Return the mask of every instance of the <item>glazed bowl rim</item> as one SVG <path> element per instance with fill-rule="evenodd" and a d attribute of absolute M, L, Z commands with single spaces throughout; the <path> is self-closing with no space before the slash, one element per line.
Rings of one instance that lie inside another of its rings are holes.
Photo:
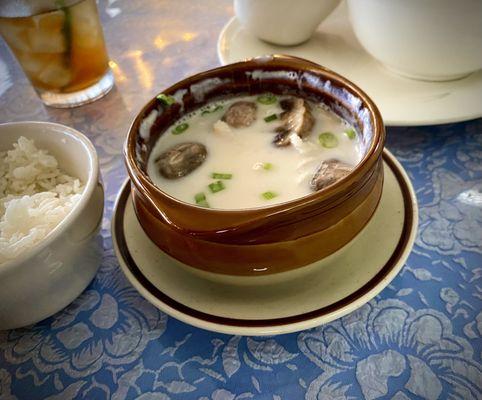
<path fill-rule="evenodd" d="M 372 124 L 373 138 L 367 151 L 363 157 L 349 174 L 326 188 L 286 201 L 265 206 L 230 209 L 206 208 L 177 199 L 154 184 L 146 171 L 139 167 L 136 158 L 136 140 L 139 134 L 138 129 L 134 129 L 136 125 L 140 126 L 143 119 L 147 117 L 147 111 L 156 101 L 157 95 L 150 99 L 141 109 L 134 118 L 129 128 L 123 148 L 124 157 L 127 169 L 135 191 L 141 187 L 145 193 L 157 193 L 180 207 L 192 209 L 213 215 L 232 215 L 263 211 L 274 213 L 319 201 L 320 194 L 329 199 L 333 194 L 338 193 L 345 188 L 363 167 L 376 155 L 381 156 L 384 147 L 385 137 L 385 132 L 382 115 L 374 102 L 363 90 L 343 76 L 325 67 L 305 59 L 293 56 L 275 54 L 277 55 L 260 56 L 217 67 L 188 76 L 166 88 L 157 94 L 174 92 L 174 88 L 178 89 L 190 86 L 205 79 L 215 78 L 215 72 L 238 68 L 250 63 L 258 63 L 258 65 L 253 64 L 253 69 L 263 69 L 263 65 L 267 65 L 266 61 L 275 61 L 301 63 L 305 64 L 304 68 L 298 70 L 302 72 L 314 72 L 327 81 L 336 81 L 340 86 L 351 94 L 355 94 L 362 102 L 363 106 L 368 110 Z M 277 66 L 270 70 L 280 70 L 288 66 Z"/>
<path fill-rule="evenodd" d="M 89 199 L 92 197 L 99 180 L 99 169 L 98 156 L 95 148 L 91 141 L 83 134 L 79 131 L 71 127 L 61 124 L 52 122 L 32 121 L 19 121 L 17 122 L 0 123 L 0 130 L 5 127 L 16 126 L 20 128 L 24 126 L 26 131 L 32 126 L 36 129 L 46 129 L 53 135 L 58 135 L 60 139 L 64 136 L 69 136 L 75 140 L 78 144 L 79 150 L 81 147 L 88 157 L 88 176 L 79 200 L 61 222 L 56 226 L 41 240 L 35 245 L 20 253 L 18 257 L 0 264 L 0 276 L 22 265 L 28 266 L 28 262 L 39 254 L 62 236 L 77 219 L 89 204 Z M 19 134 L 17 140 L 23 135 Z"/>

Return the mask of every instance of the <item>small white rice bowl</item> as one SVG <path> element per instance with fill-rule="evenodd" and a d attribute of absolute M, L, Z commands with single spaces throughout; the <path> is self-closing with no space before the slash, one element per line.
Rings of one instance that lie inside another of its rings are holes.
<path fill-rule="evenodd" d="M 103 242 L 100 230 L 103 218 L 104 193 L 96 150 L 88 138 L 73 128 L 55 123 L 26 121 L 0 124 L 0 330 L 13 329 L 32 324 L 52 315 L 71 303 L 92 281 L 101 263 L 103 251 Z"/>
<path fill-rule="evenodd" d="M 51 155 L 45 150 L 36 148 L 34 141 L 21 136 L 10 151 L 0 152 L 0 264 L 15 258 L 41 241 L 62 221 L 80 199 L 83 190 L 83 186 L 79 179 L 68 175 L 61 170 L 55 157 Z"/>

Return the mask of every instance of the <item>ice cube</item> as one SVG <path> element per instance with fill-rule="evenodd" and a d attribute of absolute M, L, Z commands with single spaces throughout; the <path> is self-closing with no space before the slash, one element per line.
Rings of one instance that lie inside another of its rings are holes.
<path fill-rule="evenodd" d="M 28 31 L 31 26 L 31 21 L 23 18 L 21 19 L 10 20 L 6 18 L 2 18 L 0 22 L 0 32 L 10 47 L 14 50 L 27 51 L 31 51 L 28 35 Z"/>
<path fill-rule="evenodd" d="M 36 77 L 38 81 L 47 85 L 57 88 L 61 88 L 65 86 L 70 82 L 71 78 L 71 72 L 65 64 L 62 56 L 58 56 L 53 58 L 41 72 Z"/>
<path fill-rule="evenodd" d="M 60 10 L 50 12 L 38 15 L 32 17 L 32 21 L 35 28 L 39 30 L 50 32 L 58 32 L 62 30 L 64 26 L 65 17 L 65 13 Z"/>
<path fill-rule="evenodd" d="M 66 39 L 64 33 L 62 29 L 56 31 L 52 31 L 33 29 L 28 29 L 28 35 L 31 51 L 41 53 L 61 53 L 67 50 Z"/>
<path fill-rule="evenodd" d="M 27 74 L 35 76 L 40 72 L 51 62 L 55 55 L 51 54 L 42 54 L 26 52 L 17 51 L 16 55 L 22 67 Z"/>
<path fill-rule="evenodd" d="M 76 46 L 85 47 L 94 47 L 99 46 L 99 44 L 102 39 L 102 29 L 98 17 L 96 6 L 94 1 L 89 1 L 89 0 L 77 4 L 71 8 L 72 28 L 72 38 Z"/>

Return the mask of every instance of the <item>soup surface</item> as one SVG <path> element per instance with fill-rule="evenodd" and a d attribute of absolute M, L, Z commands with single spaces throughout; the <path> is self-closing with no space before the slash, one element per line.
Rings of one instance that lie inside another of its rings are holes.
<path fill-rule="evenodd" d="M 362 154 L 358 135 L 353 128 L 321 104 L 317 104 L 293 97 L 265 95 L 237 97 L 211 103 L 179 120 L 160 136 L 152 151 L 148 161 L 147 172 L 154 184 L 169 195 L 185 202 L 218 209 L 234 209 L 262 207 L 299 198 L 330 185 L 345 175 L 361 160 Z M 185 168 L 176 169 L 179 160 L 185 163 Z"/>

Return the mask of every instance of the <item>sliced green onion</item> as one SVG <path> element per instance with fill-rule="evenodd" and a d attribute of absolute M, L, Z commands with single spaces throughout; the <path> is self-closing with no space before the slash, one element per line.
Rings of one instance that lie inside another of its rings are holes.
<path fill-rule="evenodd" d="M 268 162 L 256 162 L 252 167 L 253 169 L 258 171 L 263 169 L 267 171 L 271 170 L 275 167 L 272 163 Z"/>
<path fill-rule="evenodd" d="M 320 134 L 318 138 L 321 145 L 326 148 L 333 148 L 337 146 L 338 144 L 338 140 L 334 134 L 330 132 L 325 132 Z"/>
<path fill-rule="evenodd" d="M 189 125 L 188 123 L 182 123 L 178 125 L 172 130 L 172 134 L 177 135 L 182 133 L 188 129 Z"/>
<path fill-rule="evenodd" d="M 261 195 L 264 199 L 269 200 L 273 199 L 273 198 L 277 197 L 277 193 L 271 191 L 267 191 L 267 192 L 262 193 L 262 195 Z"/>
<path fill-rule="evenodd" d="M 175 103 L 175 99 L 171 96 L 166 95 L 162 93 L 155 97 L 162 103 L 167 106 L 170 106 Z"/>
<path fill-rule="evenodd" d="M 206 201 L 206 197 L 204 193 L 205 192 L 201 192 L 199 193 L 198 193 L 194 196 L 196 204 L 197 203 L 199 203 L 203 201 Z"/>
<path fill-rule="evenodd" d="M 216 193 L 225 189 L 224 183 L 222 181 L 218 181 L 213 183 L 212 183 L 208 185 L 208 186 L 212 193 Z"/>
<path fill-rule="evenodd" d="M 210 208 L 210 205 L 209 204 L 206 200 L 198 203 L 197 204 L 197 205 L 202 207 L 209 208 Z"/>
<path fill-rule="evenodd" d="M 277 114 L 272 114 L 264 118 L 264 121 L 268 123 L 278 119 L 278 118 Z"/>
<path fill-rule="evenodd" d="M 211 174 L 211 177 L 214 179 L 222 179 L 227 180 L 232 179 L 232 174 L 228 173 L 217 173 L 215 172 Z"/>
<path fill-rule="evenodd" d="M 202 116 L 213 113 L 224 108 L 223 107 L 222 105 L 217 105 L 216 107 L 204 110 L 201 113 Z"/>
<path fill-rule="evenodd" d="M 210 208 L 208 207 L 210 207 L 208 202 L 207 202 L 205 194 L 203 192 L 199 192 L 201 193 L 198 193 L 194 196 L 196 204 L 202 207 Z"/>
<path fill-rule="evenodd" d="M 355 139 L 356 138 L 356 134 L 355 130 L 351 128 L 352 129 L 347 130 L 345 133 L 347 137 L 351 140 Z"/>
<path fill-rule="evenodd" d="M 267 105 L 273 104 L 277 102 L 277 97 L 271 93 L 265 93 L 267 94 L 263 94 L 257 97 L 257 101 L 262 104 Z"/>

